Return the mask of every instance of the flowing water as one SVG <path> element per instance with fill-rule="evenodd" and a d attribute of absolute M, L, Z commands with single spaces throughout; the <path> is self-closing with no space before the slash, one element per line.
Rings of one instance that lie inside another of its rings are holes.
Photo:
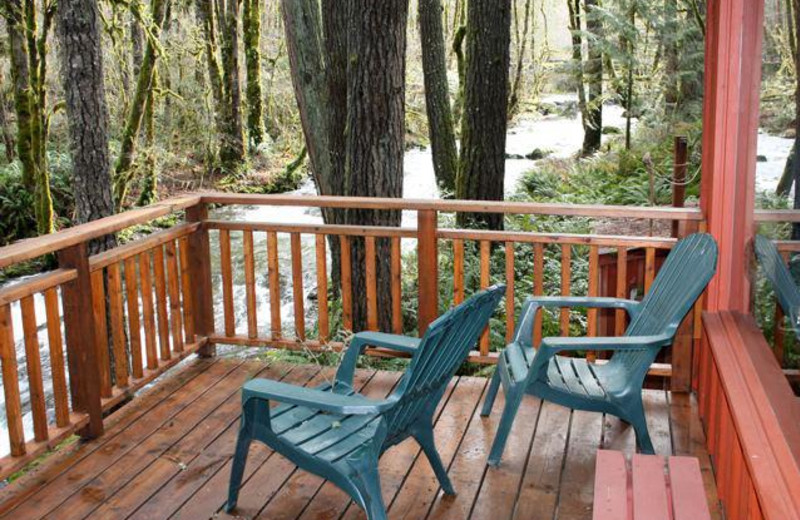
<path fill-rule="evenodd" d="M 538 161 L 522 158 L 536 148 L 550 152 L 549 157 L 564 158 L 572 156 L 580 150 L 583 134 L 579 113 L 570 117 L 555 115 L 542 117 L 524 116 L 508 131 L 505 189 L 507 195 L 513 195 L 524 173 L 536 168 Z M 211 218 L 252 222 L 321 224 L 322 220 L 320 210 L 311 208 L 254 206 L 222 207 L 212 212 Z M 403 193 L 405 198 L 438 198 L 439 192 L 434 177 L 430 149 L 410 149 L 405 155 Z M 757 190 L 775 190 L 793 140 L 759 133 L 758 153 L 767 159 L 757 165 Z M 289 237 L 279 233 L 279 256 L 282 328 L 289 338 L 294 334 L 291 264 Z M 266 247 L 265 233 L 254 233 L 258 317 L 260 335 L 268 335 L 270 328 L 269 322 Z M 25 348 L 22 339 L 22 323 L 19 303 L 12 305 L 24 426 L 26 439 L 32 438 L 33 428 L 25 360 Z M 244 333 L 246 325 L 245 293 L 241 233 L 233 233 L 230 238 L 234 276 L 234 292 L 237 332 Z M 53 398 L 43 295 L 37 293 L 35 300 L 43 378 L 49 419 L 53 422 Z M 316 273 L 314 268 L 303 270 L 303 286 L 307 327 L 313 326 L 315 317 L 313 300 L 316 288 Z M 604 108 L 604 125 L 623 129 L 625 124 L 622 107 L 609 105 Z M 0 394 L 0 455 L 9 453 L 4 396 Z M 312 236 L 304 235 L 302 239 L 303 266 L 315 266 L 315 242 Z M 545 97 L 544 102 L 563 108 L 575 105 L 575 95 L 554 95 Z M 212 273 L 219 273 L 219 248 L 217 233 L 211 233 Z M 314 185 L 309 178 L 292 194 L 315 195 Z M 217 275 L 214 280 L 215 309 L 221 309 L 221 280 Z M 401 225 L 416 228 L 416 212 L 404 212 Z M 403 239 L 403 250 L 415 247 L 413 239 Z M 216 330 L 223 330 L 222 316 L 219 311 L 216 316 Z"/>

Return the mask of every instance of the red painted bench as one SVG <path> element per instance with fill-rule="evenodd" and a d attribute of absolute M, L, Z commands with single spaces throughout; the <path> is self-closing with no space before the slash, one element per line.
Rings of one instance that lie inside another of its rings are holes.
<path fill-rule="evenodd" d="M 593 520 L 711 520 L 698 460 L 693 457 L 668 457 L 635 454 L 629 464 L 622 452 L 598 449 L 595 474 Z"/>

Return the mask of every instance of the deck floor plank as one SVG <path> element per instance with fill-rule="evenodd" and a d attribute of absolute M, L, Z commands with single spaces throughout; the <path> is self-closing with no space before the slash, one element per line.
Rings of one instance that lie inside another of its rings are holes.
<path fill-rule="evenodd" d="M 88 518 L 123 518 L 129 516 L 143 503 L 176 475 L 188 469 L 192 461 L 207 450 L 208 446 L 237 421 L 241 408 L 239 393 L 235 388 L 224 402 L 186 435 L 157 457 L 133 479 L 114 493 L 112 497 L 95 510 Z M 302 374 L 304 367 L 289 371 L 273 366 L 265 366 L 259 363 L 247 368 L 247 376 L 259 377 L 303 383 Z M 297 376 L 292 375 L 296 370 Z"/>
<path fill-rule="evenodd" d="M 448 468 L 460 449 L 462 438 L 475 417 L 485 385 L 485 381 L 471 378 L 460 378 L 445 406 L 447 413 L 440 418 L 434 429 L 434 438 L 443 464 Z M 388 501 L 390 518 L 424 518 L 430 505 L 441 491 L 433 470 L 426 456 L 419 450 L 417 455 L 404 480 L 393 478 L 384 484 L 384 493 L 389 489 L 394 498 Z M 394 477 L 404 472 L 405 467 L 400 467 L 400 471 L 387 471 L 387 475 Z M 458 483 L 453 481 L 454 488 L 459 491 Z M 413 440 L 405 443 L 417 447 Z M 359 510 L 359 519 L 364 517 Z"/>
<path fill-rule="evenodd" d="M 298 468 L 260 443 L 253 443 L 236 516 L 222 514 L 238 424 L 240 383 L 255 375 L 312 387 L 333 377 L 334 369 L 307 365 L 270 365 L 256 361 L 221 359 L 190 361 L 107 419 L 105 436 L 50 455 L 40 466 L 0 491 L 0 518 L 55 518 L 152 519 L 255 518 L 317 520 L 364 519 L 363 512 L 337 487 Z M 379 461 L 382 486 L 391 519 L 460 519 L 491 520 L 543 518 L 558 520 L 591 519 L 596 448 L 617 449 L 630 456 L 635 450 L 633 428 L 612 416 L 574 411 L 527 396 L 520 409 L 501 466 L 491 469 L 484 464 L 498 424 L 504 400 L 501 391 L 491 417 L 481 418 L 479 413 L 488 380 L 474 377 L 458 377 L 451 382 L 437 410 L 435 429 L 436 443 L 458 494 L 454 498 L 443 495 L 427 460 L 413 439 L 392 448 Z M 648 421 L 657 453 L 698 457 L 713 519 L 722 519 L 713 472 L 693 397 L 661 391 L 646 391 L 644 398 Z M 399 373 L 358 370 L 355 385 L 376 398 L 388 394 L 399 380 Z"/>
<path fill-rule="evenodd" d="M 47 465 L 24 475 L 15 481 L 15 486 L 9 486 L 0 491 L 0 516 L 5 514 L 47 485 L 65 471 L 115 439 L 114 433 L 122 431 L 170 397 L 173 393 L 218 362 L 218 360 L 199 359 L 184 369 L 180 369 L 173 375 L 168 375 L 163 382 L 141 393 L 139 397 L 106 420 L 106 430 L 113 433 L 105 436 L 90 443 L 77 443 L 69 449 L 65 449 L 49 456 Z"/>
<path fill-rule="evenodd" d="M 238 510 L 240 516 L 245 516 L 245 512 L 250 512 L 251 517 L 258 512 L 294 469 L 294 465 L 284 458 L 274 454 L 271 450 L 261 443 L 256 442 L 251 445 L 240 493 Z M 235 444 L 234 440 L 228 453 L 228 460 L 223 468 L 215 473 L 201 488 L 190 497 L 174 515 L 174 518 L 194 519 L 214 515 L 223 507 L 227 497 L 227 487 L 231 464 L 231 458 Z M 332 369 L 327 368 L 318 372 L 305 386 L 313 387 L 330 381 L 334 374 Z M 368 382 L 374 373 L 358 371 L 354 384 L 359 388 Z"/>
<path fill-rule="evenodd" d="M 170 516 L 179 508 L 224 466 L 230 461 L 230 455 L 234 450 L 239 423 L 237 416 L 224 432 L 203 450 L 197 457 L 185 464 L 182 470 L 171 478 L 163 481 L 156 492 L 128 518 L 143 520 L 153 518 Z M 289 370 L 283 381 L 304 385 L 320 371 L 317 367 L 307 366 L 300 366 Z"/>

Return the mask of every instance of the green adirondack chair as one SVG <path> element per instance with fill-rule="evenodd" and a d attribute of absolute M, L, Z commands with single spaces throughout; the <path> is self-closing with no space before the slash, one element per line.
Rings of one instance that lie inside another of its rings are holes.
<path fill-rule="evenodd" d="M 474 345 L 504 293 L 504 286 L 494 286 L 473 296 L 469 300 L 443 314 L 430 325 L 422 339 L 374 332 L 357 333 L 349 345 L 332 385 L 306 388 L 264 379 L 253 379 L 243 386 L 241 423 L 233 462 L 226 511 L 231 512 L 236 506 L 249 446 L 252 440 L 260 440 L 303 469 L 329 480 L 341 488 L 365 510 L 370 520 L 386 519 L 386 512 L 381 493 L 378 460 L 384 451 L 411 436 L 418 442 L 427 456 L 444 492 L 455 493 L 436 450 L 433 433 L 434 413 L 449 381 Z M 386 400 L 374 400 L 360 395 L 351 387 L 357 360 L 367 346 L 381 347 L 412 354 L 411 362 L 396 389 Z M 268 401 L 285 403 L 270 410 Z"/>
<path fill-rule="evenodd" d="M 505 405 L 488 461 L 492 465 L 499 464 L 515 415 L 525 393 L 571 408 L 612 414 L 633 425 L 640 450 L 646 453 L 654 453 L 647 427 L 641 396 L 641 390 L 646 373 L 662 347 L 670 345 L 680 324 L 706 286 L 716 270 L 717 245 L 709 234 L 695 234 L 679 241 L 669 255 L 642 302 L 612 298 L 562 297 L 543 297 L 529 298 L 524 305 L 514 339 L 501 353 L 481 412 L 484 417 L 490 414 L 500 383 L 505 393 Z M 624 309 L 631 318 L 624 337 L 602 337 L 580 338 L 552 337 L 544 338 L 538 350 L 532 346 L 532 332 L 536 314 L 542 307 L 572 307 Z M 607 364 L 591 364 L 582 359 L 556 355 L 563 352 L 589 350 L 614 351 Z"/>
<path fill-rule="evenodd" d="M 798 338 L 800 338 L 800 291 L 791 273 L 782 258 L 774 243 L 765 236 L 757 235 L 755 239 L 755 252 L 763 271 L 771 283 L 783 312 L 789 319 L 793 330 Z"/>

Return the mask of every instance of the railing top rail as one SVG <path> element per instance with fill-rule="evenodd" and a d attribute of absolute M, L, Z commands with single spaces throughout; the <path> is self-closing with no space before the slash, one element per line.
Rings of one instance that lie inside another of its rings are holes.
<path fill-rule="evenodd" d="M 201 202 L 201 197 L 197 195 L 187 195 L 169 199 L 146 207 L 128 211 L 69 228 L 52 234 L 22 240 L 0 249 L 0 269 L 4 267 L 62 250 L 80 243 L 110 234 L 135 225 L 145 223 L 197 204 Z"/>
<path fill-rule="evenodd" d="M 557 216 L 577 216 L 601 218 L 625 218 L 699 221 L 704 219 L 699 208 L 645 207 L 604 205 L 562 204 L 504 201 L 482 201 L 360 197 L 282 195 L 236 194 L 207 192 L 202 194 L 202 201 L 208 203 L 234 205 L 255 205 L 300 206 L 327 208 L 393 210 L 432 210 L 447 212 L 501 213 L 510 214 L 537 214 Z"/>
<path fill-rule="evenodd" d="M 20 241 L 0 249 L 0 268 L 58 251 L 138 224 L 142 224 L 201 203 L 208 203 L 232 205 L 263 205 L 338 208 L 411 210 L 432 210 L 444 212 L 468 212 L 590 217 L 599 218 L 622 218 L 697 221 L 703 220 L 702 212 L 696 208 L 647 207 L 559 204 L 504 201 L 479 201 L 420 199 L 404 199 L 361 197 L 232 194 L 216 192 L 207 192 L 176 197 L 142 208 L 131 210 L 54 233 Z"/>
<path fill-rule="evenodd" d="M 800 222 L 800 210 L 787 209 L 783 210 L 761 210 L 757 209 L 754 213 L 754 220 L 759 223 L 768 222 Z"/>

